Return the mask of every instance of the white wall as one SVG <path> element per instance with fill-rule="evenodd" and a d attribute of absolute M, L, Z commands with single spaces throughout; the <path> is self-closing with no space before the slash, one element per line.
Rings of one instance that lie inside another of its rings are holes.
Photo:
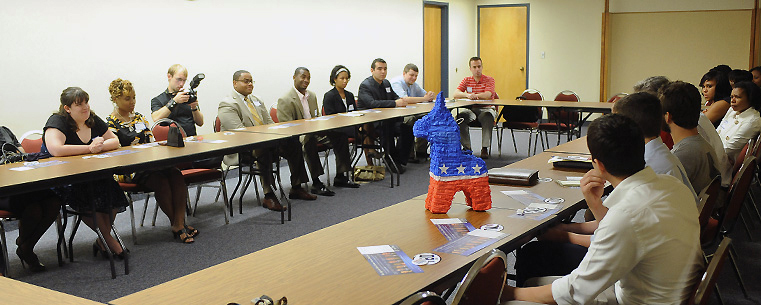
<path fill-rule="evenodd" d="M 330 71 L 335 64 L 345 64 L 354 75 L 348 88 L 355 93 L 361 81 L 370 74 L 370 62 L 378 56 L 389 62 L 389 77 L 395 76 L 409 62 L 422 64 L 422 0 L 416 0 L 292 0 L 288 1 L 202 0 L 145 0 L 127 1 L 105 0 L 71 0 L 67 1 L 33 1 L 6 3 L 0 13 L 0 68 L 0 107 L 4 110 L 0 124 L 8 126 L 19 135 L 28 130 L 41 129 L 49 115 L 58 108 L 60 92 L 68 86 L 78 86 L 90 93 L 92 109 L 103 118 L 113 110 L 107 90 L 109 82 L 116 78 L 130 79 L 135 85 L 138 103 L 137 111 L 149 116 L 150 99 L 166 89 L 166 71 L 171 64 L 180 63 L 189 69 L 190 77 L 202 71 L 207 77 L 198 88 L 201 107 L 207 122 L 198 133 L 210 133 L 219 100 L 231 91 L 232 72 L 241 68 L 251 71 L 256 81 L 254 92 L 270 105 L 292 87 L 292 73 L 297 66 L 306 66 L 311 70 L 312 82 L 309 89 L 317 93 L 319 101 L 331 87 L 328 82 Z M 451 61 L 465 61 L 472 54 L 473 10 L 471 0 L 452 0 L 450 5 Z M 460 75 L 450 72 L 450 78 L 459 82 Z"/>
<path fill-rule="evenodd" d="M 724 10 L 753 9 L 755 0 L 671 0 L 667 1 L 659 0 L 639 0 L 635 1 L 629 0 L 611 0 L 609 8 L 610 12 L 614 13 L 631 12 L 657 12 L 680 11 Z"/>

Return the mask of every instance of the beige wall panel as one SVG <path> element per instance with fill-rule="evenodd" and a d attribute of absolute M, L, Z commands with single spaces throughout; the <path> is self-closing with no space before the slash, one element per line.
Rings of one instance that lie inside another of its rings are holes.
<path fill-rule="evenodd" d="M 663 75 L 673 80 L 681 80 L 696 84 L 707 70 L 719 64 L 727 64 L 734 68 L 747 68 L 750 44 L 750 27 L 751 11 L 737 11 L 668 12 L 658 13 L 629 13 L 611 14 L 611 23 L 610 92 L 631 92 L 633 84 L 644 78 L 655 75 Z"/>

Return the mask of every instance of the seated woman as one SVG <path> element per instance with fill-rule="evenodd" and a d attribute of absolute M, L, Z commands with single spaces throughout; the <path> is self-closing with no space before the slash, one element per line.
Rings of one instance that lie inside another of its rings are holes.
<path fill-rule="evenodd" d="M 324 115 L 353 111 L 357 110 L 356 100 L 352 92 L 345 89 L 350 79 L 350 71 L 344 65 L 337 65 L 332 69 L 329 82 L 334 88 L 325 93 L 323 100 Z M 373 124 L 365 124 L 360 127 L 366 134 L 362 143 L 368 145 L 373 144 L 373 139 L 377 138 L 374 132 L 374 128 Z M 365 156 L 368 165 L 373 165 L 372 158 L 380 155 L 373 149 L 365 149 Z M 340 131 L 352 137 L 356 136 L 354 127 L 348 127 Z"/>
<path fill-rule="evenodd" d="M 42 153 L 47 152 L 56 157 L 89 154 L 94 154 L 119 148 L 119 142 L 117 138 L 108 128 L 105 122 L 89 109 L 89 95 L 79 87 L 70 87 L 63 90 L 60 99 L 59 111 L 50 117 L 44 127 Z M 91 212 L 94 205 L 95 211 L 94 216 L 97 220 L 98 226 L 109 249 L 119 258 L 125 258 L 126 253 L 119 242 L 110 233 L 116 213 L 124 211 L 128 203 L 124 194 L 117 183 L 112 179 L 103 179 L 94 181 L 82 182 L 52 189 L 61 199 L 63 203 L 78 211 Z M 103 242 L 99 238 L 93 245 L 93 252 L 95 256 L 99 252 L 106 254 Z M 82 220 L 95 231 L 93 217 L 83 217 Z"/>
<path fill-rule="evenodd" d="M 44 271 L 46 268 L 39 260 L 33 250 L 36 244 L 51 225 L 56 219 L 59 214 L 61 204 L 59 198 L 50 190 L 44 190 L 6 197 L 0 197 L 0 209 L 12 212 L 19 220 L 19 235 L 16 241 L 17 248 L 16 253 L 22 262 L 22 266 L 28 265 L 31 271 L 36 272 Z M 19 151 L 24 152 L 20 144 L 16 142 L 11 144 L 18 147 Z"/>
<path fill-rule="evenodd" d="M 700 82 L 700 86 L 706 102 L 704 106 L 709 106 L 704 112 L 707 118 L 716 126 L 717 126 L 726 113 L 730 106 L 729 97 L 732 90 L 726 75 L 716 70 L 712 69 L 703 76 Z"/>
<path fill-rule="evenodd" d="M 184 243 L 192 243 L 199 231 L 185 224 L 185 212 L 187 196 L 187 187 L 180 171 L 174 167 L 161 169 L 144 171 L 126 175 L 120 175 L 116 177 L 119 182 L 135 183 L 154 192 L 157 203 L 161 209 L 169 218 L 173 235 Z M 135 91 L 131 82 L 127 80 L 117 79 L 111 82 L 109 89 L 111 99 L 115 106 L 113 111 L 107 118 L 107 123 L 110 130 L 116 134 L 122 146 L 149 143 L 154 139 L 147 121 L 144 116 L 134 111 L 135 105 Z"/>
<path fill-rule="evenodd" d="M 749 140 L 749 139 L 758 135 L 761 130 L 761 118 L 758 113 L 761 108 L 761 89 L 753 83 L 748 81 L 736 83 L 731 95 L 731 109 L 729 109 L 717 129 L 717 131 L 723 143 L 726 152 L 731 162 L 742 162 L 742 160 L 735 160 L 740 152 Z"/>

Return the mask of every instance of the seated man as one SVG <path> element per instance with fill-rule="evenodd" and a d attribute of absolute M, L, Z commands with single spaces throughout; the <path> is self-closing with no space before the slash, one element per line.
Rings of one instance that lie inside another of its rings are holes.
<path fill-rule="evenodd" d="M 493 105 L 475 105 L 455 110 L 457 114 L 457 119 L 463 118 L 460 124 L 461 141 L 463 146 L 468 150 L 472 150 L 468 124 L 477 119 L 481 123 L 482 133 L 482 146 L 480 158 L 487 159 L 489 156 L 488 148 L 491 143 L 492 132 L 497 114 Z M 495 79 L 482 74 L 482 60 L 478 57 L 472 57 L 469 61 L 469 66 L 472 76 L 464 78 L 457 88 L 453 98 L 460 99 L 483 100 L 491 100 L 495 98 Z"/>
<path fill-rule="evenodd" d="M 711 183 L 712 179 L 720 174 L 718 158 L 710 144 L 698 134 L 698 123 L 701 111 L 701 100 L 700 93 L 694 85 L 678 81 L 665 86 L 660 92 L 660 100 L 662 104 L 666 126 L 675 143 L 671 151 L 680 161 L 683 165 L 693 189 L 700 192 Z"/>
<path fill-rule="evenodd" d="M 250 72 L 240 69 L 233 74 L 233 86 L 234 90 L 221 101 L 218 108 L 218 115 L 223 131 L 274 123 L 264 105 L 259 98 L 252 94 L 254 82 Z M 289 197 L 293 199 L 315 200 L 316 196 L 308 193 L 301 187 L 301 183 L 306 183 L 308 180 L 300 144 L 294 137 L 279 143 L 277 151 L 288 161 L 292 188 Z M 259 148 L 251 152 L 256 159 L 257 166 L 261 171 L 260 179 L 265 196 L 262 205 L 266 208 L 275 211 L 281 211 L 285 209 L 279 201 L 272 188 L 274 180 L 272 172 L 272 160 L 273 148 Z M 239 165 L 238 154 L 226 155 L 223 162 L 228 165 Z"/>
<path fill-rule="evenodd" d="M 505 285 L 502 296 L 503 301 L 517 300 L 551 304 L 620 304 L 656 304 L 681 304 L 689 298 L 694 285 L 699 279 L 702 263 L 699 233 L 698 214 L 693 201 L 684 199 L 691 196 L 690 191 L 682 182 L 672 176 L 656 174 L 650 167 L 645 167 L 643 134 L 634 121 L 621 115 L 611 114 L 595 120 L 589 127 L 587 141 L 593 160 L 594 169 L 586 173 L 581 182 L 581 189 L 587 203 L 600 221 L 588 253 L 579 266 L 566 276 L 552 280 L 544 278 L 536 281 L 544 286 L 524 288 L 517 288 Z M 604 203 L 601 198 L 606 180 L 610 182 L 615 188 Z"/>
<path fill-rule="evenodd" d="M 371 76 L 365 79 L 360 85 L 358 95 L 358 109 L 405 107 L 408 103 L 409 97 L 401 98 L 393 91 L 390 82 L 386 79 L 387 71 L 387 63 L 382 58 L 376 58 L 371 65 Z M 387 124 L 388 128 L 384 132 L 381 140 L 385 142 L 383 146 L 388 150 L 394 162 L 398 167 L 399 173 L 404 173 L 414 138 L 411 125 L 403 124 L 397 120 L 393 124 Z M 393 139 L 389 133 L 393 133 L 398 128 L 399 139 L 398 143 L 394 143 Z M 395 170 L 395 166 L 390 166 L 391 170 Z"/>
<path fill-rule="evenodd" d="M 414 64 L 410 63 L 405 66 L 403 70 L 403 74 L 390 80 L 393 91 L 401 98 L 407 98 L 407 103 L 412 104 L 423 102 L 431 102 L 436 98 L 436 94 L 431 91 L 426 92 L 416 81 L 419 73 L 418 67 Z M 416 160 L 418 156 L 423 157 L 427 157 L 427 141 L 422 138 L 415 138 L 415 147 L 417 151 L 417 155 L 412 157 Z M 403 119 L 405 125 L 413 126 L 415 122 L 426 114 L 421 114 L 417 115 L 407 116 Z"/>
<path fill-rule="evenodd" d="M 551 275 L 561 275 L 577 267 L 579 263 L 587 253 L 587 248 L 595 238 L 593 234 L 598 227 L 601 218 L 594 214 L 594 220 L 583 223 L 559 224 L 540 237 L 540 241 L 527 244 L 518 251 L 516 261 L 517 280 L 519 284 L 524 280 L 531 277 Z M 642 131 L 645 143 L 644 158 L 646 165 L 657 174 L 665 174 L 673 176 L 683 183 L 690 191 L 694 206 L 697 207 L 698 199 L 687 176 L 686 172 L 677 157 L 672 154 L 661 140 L 659 136 L 663 119 L 660 102 L 656 96 L 646 92 L 639 92 L 627 96 L 616 102 L 613 108 L 613 112 L 631 118 Z"/>
<path fill-rule="evenodd" d="M 323 174 L 323 167 L 319 159 L 317 148 L 318 143 L 326 144 L 330 143 L 334 149 L 336 164 L 336 176 L 334 180 L 334 185 L 340 187 L 359 188 L 358 184 L 350 181 L 346 173 L 351 171 L 351 161 L 348 143 L 348 137 L 345 133 L 328 131 L 324 135 L 308 134 L 301 137 L 305 159 L 312 178 L 311 192 L 323 196 L 332 196 L 336 194 L 326 187 L 320 180 L 319 176 Z M 294 88 L 278 99 L 277 116 L 280 122 L 284 122 L 301 119 L 308 119 L 320 116 L 322 111 L 318 108 L 316 93 L 307 90 L 310 80 L 310 71 L 304 67 L 300 67 L 295 70 L 293 77 Z"/>
<path fill-rule="evenodd" d="M 197 100 L 190 102 L 188 92 L 182 89 L 188 77 L 188 72 L 186 68 L 179 64 L 175 64 L 170 67 L 167 73 L 168 85 L 166 90 L 151 100 L 151 116 L 154 121 L 164 118 L 168 118 L 178 122 L 188 136 L 193 136 L 197 135 L 195 126 L 203 126 L 204 122 L 204 118 Z"/>

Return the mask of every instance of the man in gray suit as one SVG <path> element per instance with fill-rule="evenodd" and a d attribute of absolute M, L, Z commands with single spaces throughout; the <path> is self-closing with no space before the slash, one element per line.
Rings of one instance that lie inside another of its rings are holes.
<path fill-rule="evenodd" d="M 312 134 L 305 135 L 301 137 L 305 159 L 313 181 L 311 192 L 315 194 L 326 196 L 334 196 L 334 192 L 330 190 L 320 181 L 319 176 L 323 174 L 323 167 L 319 159 L 317 148 L 317 144 L 332 144 L 336 158 L 336 177 L 334 181 L 334 186 L 341 187 L 358 188 L 359 185 L 349 180 L 346 173 L 351 171 L 351 162 L 349 154 L 348 135 L 338 132 L 327 131 L 324 135 Z M 293 78 L 294 82 L 294 88 L 288 91 L 285 95 L 278 99 L 277 116 L 280 122 L 313 118 L 322 115 L 317 103 L 316 93 L 307 90 L 310 80 L 310 71 L 304 67 L 300 67 L 295 70 Z"/>
<path fill-rule="evenodd" d="M 233 84 L 234 90 L 220 102 L 218 109 L 218 116 L 220 120 L 222 130 L 232 130 L 240 128 L 271 124 L 274 123 L 264 105 L 259 98 L 252 94 L 254 82 L 250 72 L 240 69 L 233 74 Z M 308 180 L 300 144 L 296 139 L 288 139 L 278 145 L 278 153 L 288 161 L 292 188 L 288 198 L 294 199 L 315 200 L 316 196 L 309 193 L 301 187 L 301 183 L 306 183 Z M 272 158 L 275 148 L 257 148 L 251 153 L 257 162 L 257 166 L 261 171 L 260 179 L 265 196 L 262 205 L 270 210 L 281 211 L 285 209 L 279 202 L 272 189 L 273 180 L 272 167 Z M 239 165 L 239 154 L 226 155 L 223 161 L 227 165 Z"/>

